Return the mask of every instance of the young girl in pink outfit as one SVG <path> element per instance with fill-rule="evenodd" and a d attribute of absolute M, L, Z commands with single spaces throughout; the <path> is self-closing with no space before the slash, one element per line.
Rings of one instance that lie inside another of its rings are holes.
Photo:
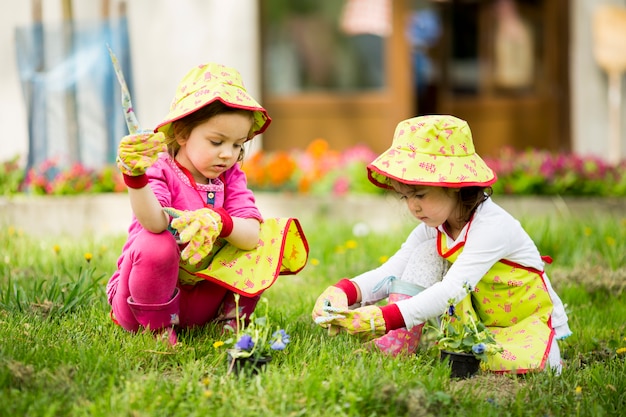
<path fill-rule="evenodd" d="M 304 267 L 308 254 L 308 246 L 297 219 L 262 219 L 239 163 L 244 157 L 244 144 L 267 128 L 271 121 L 266 111 L 247 93 L 237 70 L 212 63 L 193 68 L 181 81 L 167 117 L 153 132 L 130 135 L 122 139 L 118 153 L 118 165 L 124 176 L 134 216 L 115 272 L 107 284 L 107 293 L 114 321 L 131 333 L 145 327 L 163 335 L 174 345 L 177 340 L 175 329 L 201 325 L 217 320 L 232 320 L 235 316 L 234 292 L 241 295 L 239 303 L 241 314 L 249 316 L 254 310 L 261 293 L 273 284 L 278 275 L 296 273 Z"/>
<path fill-rule="evenodd" d="M 561 370 L 561 360 L 557 340 L 571 335 L 563 304 L 552 288 L 544 268 L 544 260 L 533 242 L 517 220 L 490 199 L 491 186 L 496 180 L 496 175 L 475 152 L 470 129 L 466 122 L 452 116 L 431 115 L 401 121 L 396 129 L 392 146 L 368 166 L 369 179 L 377 186 L 393 190 L 405 201 L 410 212 L 420 223 L 410 234 L 399 250 L 384 265 L 350 279 L 343 279 L 329 288 L 318 298 L 312 314 L 315 321 L 335 333 L 339 331 L 369 336 L 371 345 L 390 355 L 416 352 L 424 323 L 442 316 L 453 304 L 461 321 L 480 320 L 492 333 L 503 351 L 491 355 L 483 366 L 487 371 L 521 373 L 546 369 Z M 370 305 L 389 298 L 389 304 L 382 306 Z"/>

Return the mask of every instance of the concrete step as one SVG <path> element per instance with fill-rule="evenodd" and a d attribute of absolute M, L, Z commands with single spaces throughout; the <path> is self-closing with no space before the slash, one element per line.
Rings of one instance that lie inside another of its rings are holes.
<path fill-rule="evenodd" d="M 71 196 L 15 196 L 8 198 L 0 198 L 0 226 L 11 227 L 36 236 L 74 236 L 89 235 L 100 236 L 125 234 L 132 216 L 129 200 L 125 193 L 108 193 Z M 299 219 L 305 229 L 313 227 L 320 218 L 342 222 L 352 225 L 362 223 L 375 232 L 393 231 L 403 229 L 417 222 L 409 213 L 404 203 L 392 196 L 357 195 L 337 196 L 318 196 L 272 193 L 255 193 L 257 204 L 264 217 L 294 217 Z M 626 198 L 563 198 L 556 196 L 493 196 L 495 201 L 520 220 L 526 217 L 546 216 L 571 217 L 593 217 L 611 215 L 626 218 Z"/>

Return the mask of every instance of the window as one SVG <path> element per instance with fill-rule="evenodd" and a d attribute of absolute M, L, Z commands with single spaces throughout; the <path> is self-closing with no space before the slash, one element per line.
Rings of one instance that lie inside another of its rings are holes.
<path fill-rule="evenodd" d="M 391 30 L 391 0 L 264 0 L 262 4 L 263 18 L 263 43 L 264 87 L 271 95 L 284 95 L 320 91 L 353 92 L 382 89 L 385 85 L 385 41 Z"/>

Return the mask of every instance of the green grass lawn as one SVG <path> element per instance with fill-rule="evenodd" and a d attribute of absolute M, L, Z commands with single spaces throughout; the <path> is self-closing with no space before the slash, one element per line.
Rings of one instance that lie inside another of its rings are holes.
<path fill-rule="evenodd" d="M 547 372 L 516 377 L 482 374 L 467 380 L 451 380 L 446 365 L 439 362 L 427 332 L 418 355 L 394 359 L 364 350 L 357 339 L 343 334 L 332 338 L 312 322 L 310 314 L 316 297 L 330 284 L 376 266 L 399 247 L 408 232 L 356 237 L 347 225 L 322 222 L 305 229 L 311 248 L 309 264 L 299 275 L 281 277 L 265 295 L 270 304 L 270 318 L 292 335 L 287 350 L 275 354 L 266 371 L 255 377 L 227 374 L 226 351 L 213 345 L 224 338 L 213 325 L 179 333 L 179 345 L 173 348 L 157 343 L 150 334 L 130 335 L 111 322 L 103 288 L 112 272 L 125 237 L 75 240 L 31 237 L 9 228 L 0 233 L 0 416 L 449 416 L 621 416 L 626 408 L 626 280 L 626 222 L 621 217 L 590 221 L 545 219 L 521 220 L 544 254 L 555 258 L 548 272 L 568 311 L 574 335 L 560 344 L 566 365 L 560 377 Z"/>

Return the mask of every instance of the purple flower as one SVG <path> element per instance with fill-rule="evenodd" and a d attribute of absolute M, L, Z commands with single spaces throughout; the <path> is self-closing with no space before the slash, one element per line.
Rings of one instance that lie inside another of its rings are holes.
<path fill-rule="evenodd" d="M 472 350 L 474 353 L 479 355 L 484 353 L 486 351 L 486 347 L 484 343 L 480 343 L 472 346 Z"/>
<path fill-rule="evenodd" d="M 246 334 L 244 334 L 235 345 L 236 348 L 242 350 L 251 351 L 254 346 L 254 341 L 253 341 L 251 336 Z"/>
<path fill-rule="evenodd" d="M 288 344 L 290 340 L 290 336 L 282 329 L 277 331 L 272 335 L 273 341 L 271 345 L 271 349 L 274 350 L 283 350 L 286 348 L 286 344 Z"/>

